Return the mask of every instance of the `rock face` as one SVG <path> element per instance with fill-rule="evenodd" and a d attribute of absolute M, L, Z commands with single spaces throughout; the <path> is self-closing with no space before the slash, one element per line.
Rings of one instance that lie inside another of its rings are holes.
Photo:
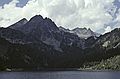
<path fill-rule="evenodd" d="M 73 33 L 76 35 L 78 35 L 78 37 L 85 39 L 86 39 L 92 36 L 97 37 L 101 36 L 100 35 L 100 34 L 94 32 L 89 28 L 90 29 L 84 28 L 78 28 L 78 27 L 74 29 L 71 30 L 63 28 L 64 27 L 59 27 L 59 29 L 66 32 Z"/>
<path fill-rule="evenodd" d="M 13 29 L 16 28 L 16 29 L 19 28 L 28 22 L 27 19 L 24 18 L 22 19 L 16 23 L 10 26 L 9 27 Z"/>
<path fill-rule="evenodd" d="M 113 30 L 113 31 L 99 37 L 97 37 L 97 34 L 91 30 L 90 29 L 82 28 L 76 28 L 72 30 L 66 29 L 62 27 L 60 27 L 58 28 L 54 22 L 50 19 L 48 18 L 44 18 L 40 15 L 37 15 L 33 17 L 28 21 L 25 19 L 23 19 L 12 25 L 6 28 L 0 28 L 0 60 L 5 61 L 1 64 L 4 65 L 5 65 L 10 68 L 36 68 L 54 67 L 52 68 L 59 67 L 78 67 L 82 66 L 85 62 L 90 62 L 99 61 L 117 55 L 119 55 L 120 53 L 119 48 L 120 50 L 120 29 L 116 28 L 118 29 Z"/>
<path fill-rule="evenodd" d="M 94 32 L 89 28 L 90 29 L 84 28 L 76 28 L 70 31 L 70 32 L 75 34 L 79 36 L 81 38 L 85 38 L 86 39 L 92 36 L 97 37 L 100 35 Z"/>
<path fill-rule="evenodd" d="M 59 30 L 66 32 L 70 32 L 70 30 L 65 28 L 61 26 L 60 25 Z"/>

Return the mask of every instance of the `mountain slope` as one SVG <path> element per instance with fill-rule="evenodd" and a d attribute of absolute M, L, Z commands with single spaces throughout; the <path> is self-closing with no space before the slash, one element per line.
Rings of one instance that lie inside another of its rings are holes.
<path fill-rule="evenodd" d="M 120 56 L 118 55 L 119 56 L 115 56 L 110 58 L 106 60 L 101 60 L 103 61 L 99 62 L 100 63 L 96 65 L 91 67 L 92 69 L 101 70 L 106 70 L 104 69 L 109 70 L 120 70 Z"/>
<path fill-rule="evenodd" d="M 118 28 L 114 29 L 114 30 L 110 32 L 105 34 L 106 35 L 102 35 L 99 37 L 93 42 L 91 44 L 90 48 L 86 48 L 85 50 L 86 58 L 85 60 L 94 61 L 98 61 L 110 58 L 111 57 L 118 55 L 120 55 L 120 50 L 119 52 L 120 48 L 120 44 L 119 46 L 120 38 L 120 32 L 119 28 Z M 90 43 L 89 41 L 88 44 Z"/>
<path fill-rule="evenodd" d="M 119 44 L 120 42 L 120 29 L 118 28 L 114 29 L 114 30 L 99 37 L 94 45 L 94 46 L 98 46 L 100 48 L 108 48 L 106 49 L 116 48 L 120 46 Z"/>
<path fill-rule="evenodd" d="M 1 62 L 0 63 L 0 67 L 3 67 L 11 69 L 21 69 L 26 70 L 26 69 L 30 70 L 39 68 L 48 67 L 52 66 L 52 67 L 57 65 L 58 62 L 54 60 L 56 60 L 60 59 L 57 57 L 61 56 L 62 53 L 59 52 L 55 50 L 50 46 L 47 45 L 43 43 L 35 44 L 13 44 L 3 38 L 0 37 L 0 58 Z"/>
<path fill-rule="evenodd" d="M 21 32 L 22 31 L 12 29 L 8 27 L 9 28 L 0 28 L 0 35 L 1 37 L 6 39 L 7 40 L 12 43 L 20 43 L 24 44 L 25 43 L 29 43 L 34 40 L 34 39 L 29 36 L 28 36 Z"/>

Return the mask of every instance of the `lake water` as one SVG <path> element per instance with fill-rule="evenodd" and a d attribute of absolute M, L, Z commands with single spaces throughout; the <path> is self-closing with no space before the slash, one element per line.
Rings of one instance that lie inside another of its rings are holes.
<path fill-rule="evenodd" d="M 74 71 L 50 71 L 48 72 L 0 72 L 0 79 L 120 79 L 120 72 L 88 72 Z"/>

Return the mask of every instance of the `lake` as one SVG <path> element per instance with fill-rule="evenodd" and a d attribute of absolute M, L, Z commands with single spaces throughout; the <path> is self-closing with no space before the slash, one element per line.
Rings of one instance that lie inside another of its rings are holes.
<path fill-rule="evenodd" d="M 0 79 L 120 79 L 120 72 L 88 72 L 74 71 L 47 71 L 49 72 L 45 71 L 47 72 L 0 72 Z"/>

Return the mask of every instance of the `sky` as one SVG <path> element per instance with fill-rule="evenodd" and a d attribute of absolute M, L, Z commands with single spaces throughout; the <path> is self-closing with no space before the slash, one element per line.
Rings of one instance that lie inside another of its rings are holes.
<path fill-rule="evenodd" d="M 67 28 L 72 29 L 76 27 L 84 28 L 82 27 L 90 28 L 94 31 L 100 33 L 105 34 L 103 33 L 109 32 L 113 29 L 116 28 L 120 28 L 120 9 L 119 11 L 120 5 L 120 0 L 0 0 L 0 27 L 7 27 L 12 24 L 13 24 L 23 18 L 25 18 L 29 20 L 32 17 L 39 14 L 43 16 L 43 17 L 47 17 L 52 19 L 57 25 L 57 26 L 61 26 Z"/>

